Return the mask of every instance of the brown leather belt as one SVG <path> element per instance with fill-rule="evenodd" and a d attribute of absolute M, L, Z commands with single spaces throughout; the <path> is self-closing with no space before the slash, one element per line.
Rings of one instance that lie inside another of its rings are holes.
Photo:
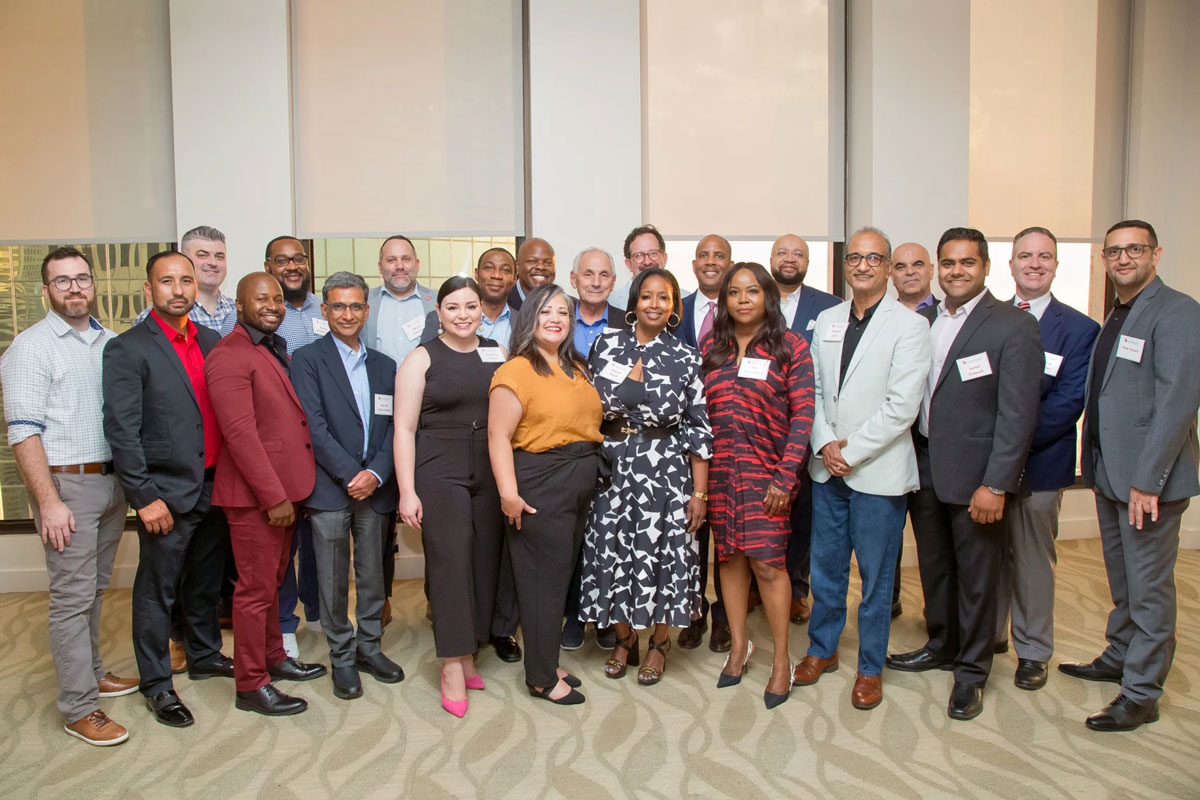
<path fill-rule="evenodd" d="M 104 475 L 113 473 L 115 468 L 113 461 L 98 462 L 70 465 L 49 466 L 50 473 L 69 474 L 97 474 Z"/>

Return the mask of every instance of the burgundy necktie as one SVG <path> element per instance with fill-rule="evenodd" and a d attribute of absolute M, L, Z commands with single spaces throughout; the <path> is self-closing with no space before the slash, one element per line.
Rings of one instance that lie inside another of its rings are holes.
<path fill-rule="evenodd" d="M 1018 308 L 1024 311 L 1030 311 L 1031 306 L 1029 302 L 1023 300 L 1018 302 Z"/>
<path fill-rule="evenodd" d="M 715 301 L 709 301 L 707 312 L 702 320 L 698 335 L 697 344 L 699 345 L 712 330 L 714 321 Z"/>

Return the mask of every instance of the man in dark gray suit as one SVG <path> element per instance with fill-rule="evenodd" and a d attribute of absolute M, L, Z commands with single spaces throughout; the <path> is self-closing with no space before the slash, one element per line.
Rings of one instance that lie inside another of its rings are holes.
<path fill-rule="evenodd" d="M 977 229 L 953 228 L 945 231 L 938 245 L 938 278 L 946 300 L 920 311 L 931 323 L 932 364 L 914 438 L 920 486 L 912 501 L 911 514 L 917 544 L 929 639 L 924 648 L 886 658 L 890 668 L 907 671 L 953 669 L 955 681 L 947 712 L 954 719 L 972 719 L 983 711 L 982 693 L 991 669 L 998 604 L 997 579 L 1008 530 L 1004 515 L 1007 494 L 1017 492 L 1037 421 L 1040 378 L 1045 363 L 1036 319 L 1010 304 L 998 302 L 984 287 L 989 268 L 986 239 Z"/>
<path fill-rule="evenodd" d="M 1163 253 L 1152 225 L 1138 219 L 1116 223 L 1107 233 L 1102 251 L 1106 269 L 1116 291 L 1116 302 L 1097 339 L 1090 369 L 1083 430 L 1082 469 L 1085 485 L 1094 490 L 1113 607 L 1106 630 L 1108 648 L 1091 663 L 1060 663 L 1060 671 L 1079 678 L 1120 683 L 1122 691 L 1112 702 L 1086 720 L 1087 727 L 1104 731 L 1131 730 L 1158 719 L 1157 703 L 1175 651 L 1176 601 L 1174 574 L 1181 517 L 1191 498 L 1199 493 L 1196 416 L 1200 401 L 1200 374 L 1193 361 L 1200 350 L 1200 303 L 1164 284 L 1155 271 Z"/>

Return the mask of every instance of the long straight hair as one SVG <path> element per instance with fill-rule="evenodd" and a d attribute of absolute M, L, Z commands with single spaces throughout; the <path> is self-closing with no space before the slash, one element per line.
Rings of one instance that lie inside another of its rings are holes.
<path fill-rule="evenodd" d="M 553 299 L 560 296 L 567 302 L 568 316 L 568 332 L 557 348 L 558 364 L 565 374 L 573 379 L 577 370 L 590 380 L 590 372 L 585 362 L 579 356 L 574 348 L 575 320 L 575 309 L 571 300 L 557 284 L 547 284 L 536 288 L 527 294 L 514 322 L 511 339 L 512 349 L 510 358 L 523 357 L 530 361 L 535 373 L 548 377 L 554 373 L 538 347 L 533 335 L 543 308 Z"/>
<path fill-rule="evenodd" d="M 712 330 L 713 344 L 703 358 L 702 370 L 707 372 L 723 365 L 737 354 L 737 344 L 734 332 L 734 324 L 728 310 L 730 287 L 733 278 L 739 271 L 749 270 L 764 293 L 765 307 L 765 317 L 759 329 L 747 346 L 746 353 L 750 353 L 759 344 L 783 367 L 790 363 L 791 353 L 784 340 L 788 327 L 781 310 L 781 301 L 778 287 L 768 271 L 760 264 L 753 262 L 738 262 L 731 267 L 723 279 Z"/>

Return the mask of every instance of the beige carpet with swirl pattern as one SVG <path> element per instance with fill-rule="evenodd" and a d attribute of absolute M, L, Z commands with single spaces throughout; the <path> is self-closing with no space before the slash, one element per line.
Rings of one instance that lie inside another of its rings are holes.
<path fill-rule="evenodd" d="M 563 664 L 584 678 L 587 704 L 562 709 L 526 695 L 520 665 L 503 664 L 487 649 L 479 659 L 488 690 L 472 693 L 469 715 L 458 721 L 439 708 L 438 668 L 419 581 L 398 583 L 395 598 L 396 621 L 385 632 L 385 650 L 405 667 L 407 680 L 389 687 L 366 679 L 364 697 L 348 703 L 334 698 L 328 678 L 288 688 L 311 703 L 307 714 L 273 720 L 233 709 L 233 682 L 215 679 L 194 683 L 180 676 L 175 687 L 197 717 L 195 726 L 177 731 L 154 723 L 137 695 L 103 701 L 106 712 L 132 730 L 129 742 L 112 749 L 93 748 L 65 736 L 54 703 L 54 676 L 48 653 L 44 593 L 0 595 L 0 796 L 8 798 L 356 798 L 712 797 L 717 798 L 1129 798 L 1200 797 L 1200 553 L 1184 552 L 1179 562 L 1179 646 L 1158 722 L 1129 735 L 1087 731 L 1082 720 L 1113 697 L 1116 686 L 1073 680 L 1054 671 L 1045 690 L 1027 693 L 1012 686 L 1015 655 L 997 657 L 981 717 L 966 723 L 946 719 L 949 673 L 885 674 L 885 701 L 873 712 L 856 711 L 849 702 L 856 643 L 853 612 L 842 642 L 843 667 L 814 686 L 794 689 L 790 701 L 769 713 L 760 699 L 770 660 L 765 648 L 755 655 L 741 687 L 717 691 L 714 685 L 723 658 L 706 649 L 672 651 L 664 681 L 653 689 L 602 677 L 603 657 L 590 638 L 582 650 L 564 654 Z M 1109 602 L 1098 540 L 1062 543 L 1058 583 L 1056 660 L 1090 659 L 1100 651 Z M 107 666 L 122 675 L 133 671 L 128 590 L 107 596 L 103 642 Z M 923 638 L 917 570 L 911 567 L 904 576 L 905 615 L 893 625 L 892 650 L 920 646 Z M 323 640 L 301 629 L 302 658 L 328 662 Z M 798 658 L 808 643 L 803 627 L 793 627 L 792 653 Z M 765 646 L 766 622 L 758 611 L 752 616 L 752 635 Z"/>

